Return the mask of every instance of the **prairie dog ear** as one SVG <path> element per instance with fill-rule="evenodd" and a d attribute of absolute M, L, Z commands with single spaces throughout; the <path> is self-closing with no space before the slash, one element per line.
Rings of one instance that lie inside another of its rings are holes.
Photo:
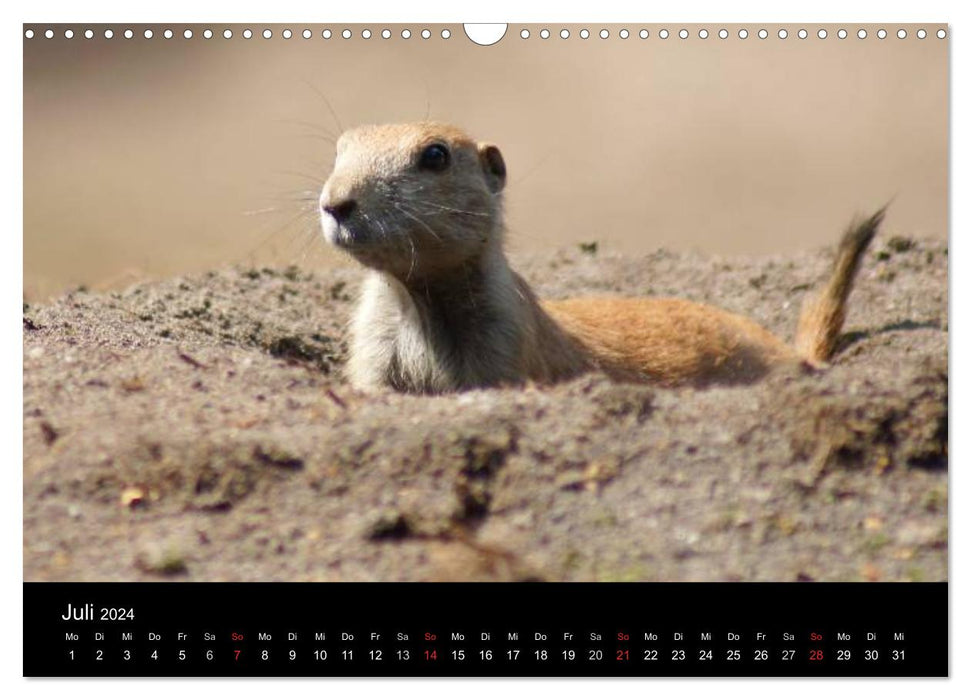
<path fill-rule="evenodd" d="M 478 152 L 480 161 L 488 188 L 494 194 L 500 192 L 504 187 L 506 180 L 506 167 L 501 153 L 497 147 L 491 144 L 487 144 L 483 143 L 478 145 Z"/>

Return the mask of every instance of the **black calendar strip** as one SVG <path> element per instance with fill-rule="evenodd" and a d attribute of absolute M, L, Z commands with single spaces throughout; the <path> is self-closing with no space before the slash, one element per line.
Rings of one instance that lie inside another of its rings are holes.
<path fill-rule="evenodd" d="M 25 583 L 25 676 L 874 676 L 947 676 L 947 584 L 307 584 L 214 583 L 106 584 Z"/>

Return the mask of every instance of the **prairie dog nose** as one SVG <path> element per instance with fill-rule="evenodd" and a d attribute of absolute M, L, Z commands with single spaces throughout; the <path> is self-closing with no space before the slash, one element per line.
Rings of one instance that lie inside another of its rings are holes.
<path fill-rule="evenodd" d="M 354 212 L 357 208 L 357 204 L 355 200 L 351 199 L 325 205 L 321 208 L 339 223 L 345 222 Z"/>

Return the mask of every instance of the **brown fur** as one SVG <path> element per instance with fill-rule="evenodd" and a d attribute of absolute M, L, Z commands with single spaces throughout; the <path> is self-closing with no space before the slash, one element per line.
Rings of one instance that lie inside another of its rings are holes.
<path fill-rule="evenodd" d="M 788 345 L 751 320 L 713 307 L 678 299 L 584 298 L 540 303 L 526 282 L 511 270 L 502 249 L 502 191 L 506 168 L 496 147 L 478 143 L 454 127 L 433 123 L 362 127 L 341 135 L 335 167 L 320 196 L 324 212 L 353 200 L 355 213 L 339 221 L 325 212 L 321 221 L 328 240 L 371 269 L 352 322 L 348 375 L 355 386 L 366 389 L 387 386 L 403 391 L 435 393 L 534 381 L 551 384 L 597 368 L 618 379 L 653 382 L 664 386 L 750 383 L 781 366 L 822 366 L 830 358 L 846 314 L 846 302 L 863 254 L 882 220 L 883 210 L 849 229 L 840 243 L 832 275 L 819 295 L 805 304 L 794 348 Z M 431 172 L 419 166 L 420 155 L 432 143 L 448 147 L 451 161 L 445 171 Z"/>
<path fill-rule="evenodd" d="M 876 233 L 885 215 L 885 206 L 865 221 L 852 223 L 840 242 L 831 278 L 821 292 L 804 303 L 800 317 L 794 346 L 803 358 L 815 365 L 822 365 L 830 359 L 835 349 L 837 339 L 844 323 L 848 298 L 863 255 Z"/>
<path fill-rule="evenodd" d="M 626 376 L 640 373 L 656 383 L 667 385 L 695 385 L 749 383 L 758 380 L 775 367 L 802 363 L 821 368 L 831 357 L 846 316 L 847 300 L 863 254 L 876 233 L 886 209 L 882 209 L 866 220 L 852 224 L 841 239 L 830 278 L 820 293 L 808 299 L 801 313 L 794 348 L 788 345 L 751 320 L 710 306 L 678 299 L 647 299 L 589 298 L 546 302 L 544 306 L 558 323 L 584 347 L 603 369 Z"/>
<path fill-rule="evenodd" d="M 618 377 L 647 379 L 664 386 L 748 383 L 758 380 L 773 368 L 784 363 L 797 364 L 800 359 L 793 350 L 753 321 L 710 306 L 679 299 L 582 298 L 544 303 L 545 307 L 565 331 L 584 347 L 600 368 Z"/>

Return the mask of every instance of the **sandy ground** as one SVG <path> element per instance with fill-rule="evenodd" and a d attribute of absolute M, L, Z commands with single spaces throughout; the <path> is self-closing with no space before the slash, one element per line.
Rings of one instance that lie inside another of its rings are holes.
<path fill-rule="evenodd" d="M 479 391 L 437 398 L 355 394 L 340 377 L 345 354 L 342 330 L 360 274 L 356 270 L 226 269 L 99 294 L 79 290 L 52 302 L 24 307 L 24 567 L 26 580 L 696 580 L 938 580 L 947 579 L 947 247 L 942 241 L 881 236 L 868 256 L 854 294 L 842 349 L 831 369 L 815 376 L 777 375 L 753 387 L 677 391 L 613 383 L 595 374 L 558 387 Z M 719 258 L 659 251 L 642 257 L 572 249 L 513 261 L 547 298 L 590 293 L 676 295 L 747 313 L 786 338 L 791 336 L 801 298 L 824 276 L 831 250 L 768 258 Z"/>

